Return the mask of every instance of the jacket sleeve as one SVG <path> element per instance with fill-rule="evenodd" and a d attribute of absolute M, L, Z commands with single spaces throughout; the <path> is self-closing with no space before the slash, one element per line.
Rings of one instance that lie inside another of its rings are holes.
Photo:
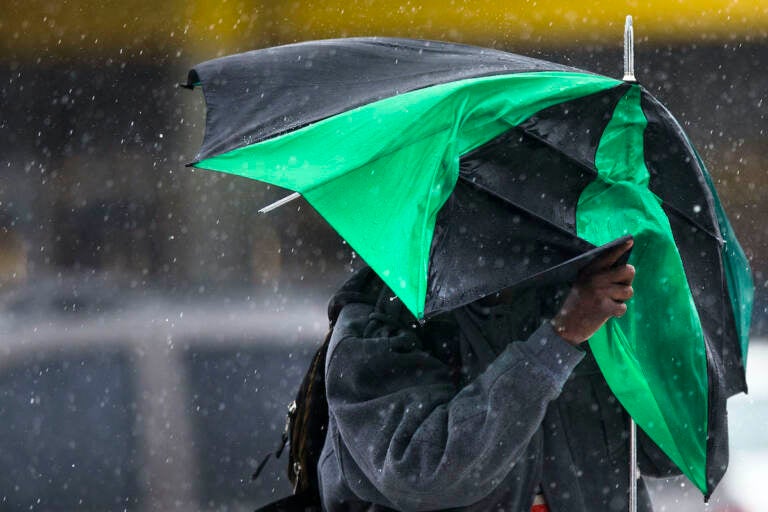
<path fill-rule="evenodd" d="M 475 380 L 462 388 L 455 384 L 449 367 L 424 350 L 415 332 L 407 329 L 381 329 L 366 337 L 361 336 L 372 307 L 362 304 L 350 304 L 343 309 L 335 330 L 327 362 L 326 381 L 329 410 L 336 422 L 340 439 L 360 469 L 381 494 L 399 509 L 428 510 L 470 505 L 488 495 L 504 477 L 523 453 L 542 421 L 549 402 L 559 395 L 564 383 L 583 356 L 582 352 L 559 338 L 547 323 L 534 332 L 528 340 L 510 344 Z M 354 492 L 355 482 L 348 482 Z"/>

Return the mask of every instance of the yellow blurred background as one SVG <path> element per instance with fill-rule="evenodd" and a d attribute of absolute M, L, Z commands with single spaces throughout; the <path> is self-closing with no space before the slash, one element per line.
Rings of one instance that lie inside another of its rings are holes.
<path fill-rule="evenodd" d="M 83 52 L 111 52 L 118 49 L 143 51 L 142 56 L 173 49 L 208 56 L 309 39 L 370 35 L 427 38 L 497 46 L 566 47 L 576 44 L 598 44 L 619 45 L 625 15 L 632 14 L 638 29 L 638 43 L 656 45 L 667 43 L 764 40 L 768 31 L 768 5 L 763 1 L 713 0 L 686 1 L 666 0 L 598 2 L 588 5 L 552 0 L 503 1 L 485 0 L 406 0 L 399 2 L 380 0 L 314 0 L 298 1 L 282 0 L 245 2 L 241 0 L 207 1 L 203 0 L 154 2 L 144 0 L 6 1 L 0 19 L 0 46 L 5 54 L 33 56 L 39 52 L 76 55 Z"/>

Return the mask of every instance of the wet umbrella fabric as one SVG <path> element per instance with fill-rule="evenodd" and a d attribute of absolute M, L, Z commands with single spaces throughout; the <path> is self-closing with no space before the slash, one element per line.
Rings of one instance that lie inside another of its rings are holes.
<path fill-rule="evenodd" d="M 207 107 L 206 134 L 194 166 L 252 178 L 297 191 L 336 229 L 418 317 L 450 309 L 511 286 L 562 275 L 549 269 L 578 269 L 591 249 L 630 233 L 636 238 L 631 261 L 637 267 L 636 294 L 624 318 L 611 320 L 589 342 L 608 384 L 635 420 L 703 492 L 710 494 L 727 466 L 726 397 L 745 389 L 743 370 L 752 300 L 750 269 L 724 213 L 705 168 L 677 122 L 643 87 L 543 61 L 483 48 L 415 40 L 365 38 L 310 42 L 239 54 L 202 63 L 189 72 L 188 86 L 202 85 Z"/>

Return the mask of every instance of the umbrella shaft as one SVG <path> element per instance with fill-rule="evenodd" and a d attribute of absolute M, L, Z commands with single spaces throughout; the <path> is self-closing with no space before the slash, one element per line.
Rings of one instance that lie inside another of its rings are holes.
<path fill-rule="evenodd" d="M 637 481 L 638 477 L 637 462 L 637 433 L 635 421 L 630 418 L 630 463 L 629 502 L 629 508 L 630 512 L 637 512 Z"/>

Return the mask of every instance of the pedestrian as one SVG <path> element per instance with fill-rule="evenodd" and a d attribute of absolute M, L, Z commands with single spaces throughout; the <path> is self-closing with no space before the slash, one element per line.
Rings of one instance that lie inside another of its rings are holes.
<path fill-rule="evenodd" d="M 617 262 L 633 245 L 630 240 L 589 265 L 570 288 L 533 287 L 482 300 L 419 323 L 369 268 L 358 275 L 331 302 L 338 315 L 326 358 L 326 387 L 329 415 L 327 436 L 318 467 L 322 501 L 325 511 L 451 510 L 529 512 L 627 511 L 629 470 L 628 416 L 608 387 L 588 347 L 588 338 L 610 318 L 622 316 L 633 293 L 634 267 Z M 641 431 L 638 459 L 643 474 L 664 477 L 680 472 Z M 649 496 L 640 481 L 638 510 L 651 511 Z M 372 302 L 360 298 L 376 282 L 381 291 Z"/>

